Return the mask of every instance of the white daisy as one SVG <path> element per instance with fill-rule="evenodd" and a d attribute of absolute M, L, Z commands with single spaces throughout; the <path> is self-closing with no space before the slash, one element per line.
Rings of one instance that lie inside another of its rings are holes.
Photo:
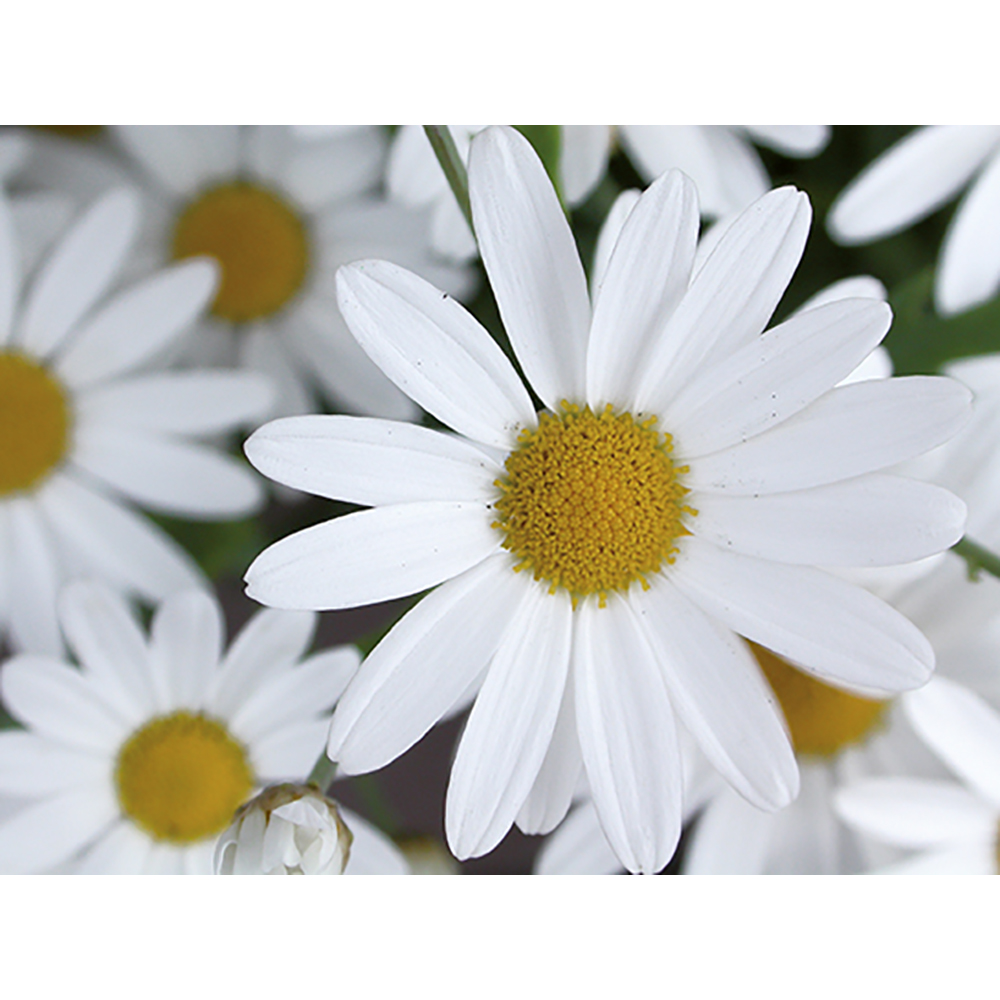
<path fill-rule="evenodd" d="M 848 786 L 838 793 L 836 803 L 842 819 L 868 835 L 895 846 L 922 852 L 880 871 L 887 874 L 930 874 L 941 875 L 996 874 L 1000 871 L 1000 715 L 976 694 L 939 676 L 922 690 L 904 696 L 902 702 L 912 725 L 943 763 L 962 780 L 962 784 L 908 777 L 880 777 Z"/>
<path fill-rule="evenodd" d="M 0 624 L 17 648 L 57 654 L 62 648 L 54 608 L 60 583 L 80 573 L 92 574 L 147 600 L 157 600 L 179 587 L 205 585 L 190 557 L 162 531 L 133 510 L 132 503 L 175 516 L 212 520 L 248 514 L 258 507 L 264 494 L 257 478 L 244 464 L 197 439 L 215 436 L 267 411 L 270 388 L 258 375 L 196 372 L 170 373 L 152 371 L 154 359 L 189 328 L 213 294 L 217 274 L 210 261 L 182 262 L 122 291 L 110 292 L 129 252 L 139 219 L 135 196 L 122 190 L 103 196 L 80 217 L 26 281 L 12 219 L 5 202 L 0 202 Z"/>
<path fill-rule="evenodd" d="M 446 256 L 459 260 L 469 260 L 478 254 L 476 243 L 438 162 L 422 125 L 401 125 L 393 140 L 387 164 L 387 183 L 390 194 L 402 203 L 415 208 L 431 207 L 431 237 L 434 248 Z M 567 204 L 573 206 L 585 200 L 599 181 L 607 166 L 611 134 L 610 125 L 565 125 L 560 127 L 561 147 L 559 161 L 560 187 Z M 448 125 L 460 156 L 467 162 L 472 137 L 485 127 L 481 125 Z"/>
<path fill-rule="evenodd" d="M 639 172 L 648 182 L 670 168 L 683 170 L 696 183 L 702 214 L 712 217 L 723 217 L 742 210 L 770 189 L 771 182 L 753 144 L 763 145 L 791 158 L 816 156 L 829 142 L 830 127 L 822 125 L 755 125 L 733 126 L 707 125 L 618 125 L 617 129 L 622 145 Z"/>
<path fill-rule="evenodd" d="M 297 139 L 288 128 L 276 126 L 118 126 L 115 134 L 145 171 L 145 189 L 156 210 L 142 239 L 142 249 L 151 264 L 203 253 L 217 258 L 223 275 L 208 318 L 190 341 L 190 357 L 264 372 L 275 380 L 280 391 L 272 414 L 308 413 L 317 410 L 316 389 L 337 407 L 352 412 L 397 418 L 415 417 L 417 409 L 364 355 L 345 327 L 336 307 L 334 277 L 337 266 L 362 256 L 380 255 L 410 267 L 459 295 L 467 286 L 467 274 L 435 260 L 429 252 L 427 214 L 406 209 L 371 193 L 380 178 L 385 142 L 377 126 L 358 127 L 320 141 Z"/>
<path fill-rule="evenodd" d="M 872 162 L 835 200 L 826 223 L 832 238 L 847 245 L 862 244 L 894 234 L 921 220 L 955 198 L 966 184 L 970 188 L 950 221 L 940 252 L 935 284 L 935 303 L 939 312 L 946 315 L 962 312 L 995 296 L 1000 284 L 1000 125 L 937 125 L 918 128 Z"/>
<path fill-rule="evenodd" d="M 158 607 L 147 639 L 121 599 L 101 584 L 79 582 L 68 585 L 59 604 L 65 636 L 81 667 L 52 658 L 25 654 L 6 662 L 0 675 L 4 704 L 28 731 L 0 733 L 0 793 L 34 800 L 23 811 L 0 826 L 0 867 L 6 871 L 37 872 L 64 865 L 80 873 L 211 873 L 216 838 L 259 784 L 303 776 L 311 769 L 323 747 L 332 707 L 360 660 L 354 647 L 339 647 L 302 659 L 313 635 L 315 614 L 265 611 L 250 620 L 224 654 L 222 617 L 217 602 L 204 591 L 180 591 Z"/>
<path fill-rule="evenodd" d="M 605 833 L 626 868 L 658 871 L 675 850 L 682 813 L 675 711 L 724 777 L 753 802 L 772 809 L 786 804 L 798 790 L 795 760 L 776 707 L 752 656 L 734 630 L 842 685 L 893 691 L 923 684 L 933 667 L 931 647 L 907 620 L 872 595 L 814 567 L 912 561 L 953 543 L 961 534 L 965 508 L 945 490 L 874 471 L 949 437 L 967 419 L 968 392 L 946 378 L 881 380 L 833 389 L 880 342 L 891 320 L 885 303 L 853 299 L 813 309 L 761 334 L 802 254 L 811 216 L 805 196 L 788 188 L 769 194 L 734 223 L 691 282 L 699 214 L 693 184 L 676 171 L 651 185 L 628 215 L 592 307 L 571 232 L 543 168 L 527 142 L 513 130 L 493 126 L 472 140 L 470 194 L 482 255 L 513 350 L 546 411 L 539 415 L 513 367 L 483 328 L 455 301 L 407 271 L 383 262 L 360 262 L 339 273 L 341 307 L 354 335 L 387 374 L 457 435 L 397 423 L 336 417 L 278 421 L 259 430 L 246 445 L 250 458 L 266 475 L 297 488 L 374 507 L 300 532 L 263 552 L 247 572 L 250 596 L 282 607 L 345 608 L 437 587 L 397 624 L 369 657 L 334 715 L 329 752 L 348 774 L 375 769 L 397 757 L 468 693 L 478 691 L 452 772 L 446 811 L 448 843 L 460 859 L 492 850 L 515 820 L 528 832 L 548 831 L 565 815 L 583 765 Z"/>

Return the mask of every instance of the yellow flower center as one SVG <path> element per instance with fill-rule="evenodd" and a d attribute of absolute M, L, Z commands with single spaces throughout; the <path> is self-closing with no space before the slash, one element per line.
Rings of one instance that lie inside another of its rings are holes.
<path fill-rule="evenodd" d="M 179 711 L 155 718 L 134 733 L 121 748 L 116 764 L 115 779 L 120 805 L 126 815 L 154 839 L 179 844 L 197 842 L 218 834 L 230 824 L 238 807 L 244 803 L 254 783 L 245 748 L 235 740 L 221 723 L 199 714 Z"/>
<path fill-rule="evenodd" d="M 212 310 L 217 317 L 235 322 L 245 322 L 269 316 L 281 309 L 302 288 L 309 266 L 309 243 L 307 230 L 299 214 L 283 199 L 271 191 L 252 183 L 238 181 L 220 185 L 204 191 L 181 212 L 174 229 L 172 251 L 175 260 L 203 254 L 215 257 L 221 266 L 222 279 Z"/>
<path fill-rule="evenodd" d="M 885 700 L 872 700 L 844 692 L 815 679 L 792 666 L 773 653 L 751 642 L 751 648 L 779 702 L 790 731 L 796 754 L 829 757 L 850 745 L 864 741 L 881 722 L 889 703 Z"/>
<path fill-rule="evenodd" d="M 16 352 L 0 351 L 0 496 L 34 488 L 64 457 L 68 448 L 70 416 L 65 393 L 59 383 L 39 364 Z"/>
<path fill-rule="evenodd" d="M 505 460 L 506 478 L 496 482 L 502 494 L 495 504 L 499 519 L 493 524 L 505 533 L 503 545 L 519 559 L 515 570 L 530 569 L 536 579 L 548 580 L 551 592 L 562 586 L 574 600 L 596 593 L 603 607 L 610 591 L 624 591 L 636 580 L 648 587 L 646 577 L 674 560 L 678 539 L 686 533 L 682 516 L 697 513 L 683 503 L 687 491 L 677 477 L 688 470 L 671 460 L 671 438 L 654 430 L 655 417 L 638 420 L 627 412 L 615 413 L 610 404 L 600 413 L 563 402 L 560 414 L 541 413 L 537 429 L 521 431 L 517 446 Z"/>

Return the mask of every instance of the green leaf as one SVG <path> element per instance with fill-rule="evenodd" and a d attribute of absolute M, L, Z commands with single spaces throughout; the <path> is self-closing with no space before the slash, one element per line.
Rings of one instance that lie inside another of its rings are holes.
<path fill-rule="evenodd" d="M 516 129 L 527 138 L 539 156 L 561 200 L 562 196 L 560 176 L 560 162 L 562 151 L 562 128 L 558 125 L 514 125 Z"/>
<path fill-rule="evenodd" d="M 893 325 L 884 343 L 892 357 L 896 373 L 901 375 L 935 373 L 948 361 L 1000 351 L 1000 299 L 995 299 L 979 307 L 955 316 L 943 317 L 937 314 L 933 302 L 934 271 L 928 267 L 894 289 L 889 297 L 894 313 Z"/>

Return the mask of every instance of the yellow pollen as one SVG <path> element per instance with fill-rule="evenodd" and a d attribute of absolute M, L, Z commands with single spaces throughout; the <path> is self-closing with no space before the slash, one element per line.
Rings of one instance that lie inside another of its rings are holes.
<path fill-rule="evenodd" d="M 243 804 L 253 788 L 253 778 L 245 748 L 238 743 L 221 723 L 199 714 L 178 711 L 171 714 L 155 718 L 134 733 L 120 749 L 115 770 L 115 782 L 121 808 L 127 816 L 156 840 L 179 844 L 193 843 L 218 834 L 230 824 L 237 808 Z"/>
<path fill-rule="evenodd" d="M 625 590 L 636 581 L 648 588 L 647 577 L 675 559 L 679 537 L 687 533 L 682 517 L 697 513 L 683 502 L 687 491 L 678 478 L 688 467 L 675 465 L 671 458 L 671 437 L 654 430 L 655 416 L 639 420 L 626 412 L 616 413 L 610 405 L 598 414 L 563 401 L 558 414 L 541 413 L 537 429 L 523 431 L 505 463 L 506 477 L 495 482 L 502 494 L 494 505 L 499 517 L 493 524 L 506 535 L 503 544 L 518 560 L 514 570 L 530 570 L 536 579 L 549 581 L 551 593 L 563 587 L 577 604 L 578 599 L 595 593 L 604 607 L 608 592 Z"/>
<path fill-rule="evenodd" d="M 28 490 L 37 485 L 64 457 L 68 448 L 70 415 L 64 390 L 46 369 L 19 353 L 0 351 L 0 496 Z"/>
<path fill-rule="evenodd" d="M 863 742 L 881 723 L 889 702 L 864 698 L 842 691 L 813 678 L 792 666 L 773 653 L 751 642 L 751 648 L 779 702 L 790 731 L 796 754 L 829 757 L 850 745 Z"/>
<path fill-rule="evenodd" d="M 177 219 L 173 235 L 172 254 L 175 260 L 203 254 L 215 257 L 221 266 L 221 284 L 211 311 L 217 316 L 235 322 L 247 322 L 274 314 L 293 298 L 303 285 L 309 266 L 309 242 L 307 230 L 298 213 L 283 199 L 271 191 L 255 184 L 239 181 L 220 185 L 204 191 L 185 208 Z"/>

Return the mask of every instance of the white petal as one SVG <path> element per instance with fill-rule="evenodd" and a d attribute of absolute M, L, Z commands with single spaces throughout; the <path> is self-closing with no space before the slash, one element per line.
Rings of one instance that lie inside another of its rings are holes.
<path fill-rule="evenodd" d="M 349 859 L 343 875 L 410 875 L 410 870 L 404 855 L 386 835 L 353 811 L 340 807 L 341 816 L 353 836 Z"/>
<path fill-rule="evenodd" d="M 60 187 L 58 195 L 46 191 L 18 195 L 10 201 L 10 209 L 20 261 L 20 274 L 27 275 L 34 273 L 42 259 L 67 228 L 74 215 L 75 203 Z M 32 170 L 33 182 L 39 183 Z"/>
<path fill-rule="evenodd" d="M 767 192 L 771 186 L 767 173 L 756 151 L 744 137 L 724 126 L 702 126 L 713 157 L 723 198 L 717 214 L 724 216 L 740 211 Z"/>
<path fill-rule="evenodd" d="M 271 408 L 261 418 L 312 413 L 319 409 L 308 375 L 298 368 L 293 352 L 285 342 L 286 338 L 277 333 L 268 323 L 256 323 L 240 331 L 238 367 L 247 370 L 258 373 L 268 379 L 272 385 L 273 395 Z"/>
<path fill-rule="evenodd" d="M 27 296 L 17 338 L 20 345 L 37 357 L 45 357 L 56 348 L 90 308 L 104 295 L 119 272 L 135 234 L 139 219 L 138 199 L 132 190 L 120 189 L 105 194 L 89 208 L 62 239 L 33 281 Z"/>
<path fill-rule="evenodd" d="M 428 594 L 392 628 L 366 659 L 336 708 L 330 733 L 329 754 L 348 775 L 374 770 L 392 761 L 422 737 L 455 703 L 484 670 L 525 594 L 525 579 L 512 571 L 509 559 L 504 553 L 486 561 Z"/>
<path fill-rule="evenodd" d="M 906 618 L 870 593 L 818 569 L 786 565 L 727 552 L 697 538 L 688 537 L 667 575 L 684 593 L 709 614 L 716 617 L 738 633 L 762 645 L 830 683 L 864 691 L 892 693 L 921 686 L 928 680 L 934 664 L 934 652 L 925 638 Z"/>
<path fill-rule="evenodd" d="M 122 820 L 103 834 L 100 838 L 73 867 L 74 874 L 87 875 L 142 875 L 152 847 L 152 841 L 130 821 Z"/>
<path fill-rule="evenodd" d="M 996 835 L 997 810 L 965 789 L 950 782 L 900 777 L 880 777 L 866 780 L 839 790 L 836 796 L 836 809 L 844 821 L 881 841 L 903 847 L 922 848 L 988 839 Z"/>
<path fill-rule="evenodd" d="M 680 835 L 682 778 L 680 755 L 672 710 L 658 666 L 637 622 L 624 601 L 612 597 L 604 609 L 590 599 L 577 608 L 573 655 L 573 669 L 577 695 L 576 708 L 581 749 L 595 805 L 607 839 L 628 871 L 652 874 L 664 867 L 673 855 Z"/>
<path fill-rule="evenodd" d="M 222 651 L 223 625 L 221 610 L 215 599 L 202 591 L 187 591 L 171 596 L 160 605 L 153 619 L 150 632 L 150 667 L 164 710 L 185 709 L 195 711 L 206 706 L 210 686 L 217 670 Z"/>
<path fill-rule="evenodd" d="M 229 124 L 217 125 L 188 125 L 183 126 L 186 133 L 193 137 L 198 147 L 198 157 L 206 172 L 216 177 L 234 173 L 238 171 L 241 148 L 241 126 Z"/>
<path fill-rule="evenodd" d="M 261 506 L 264 496 L 260 480 L 240 462 L 212 447 L 106 424 L 78 427 L 75 463 L 132 500 L 164 513 L 208 520 L 250 514 Z"/>
<path fill-rule="evenodd" d="M 475 565 L 499 548 L 502 536 L 490 527 L 491 513 L 482 503 L 435 501 L 387 506 L 361 511 L 304 529 L 273 544 L 256 558 L 245 574 L 248 596 L 270 606 L 318 610 L 361 606 L 419 592 L 456 576 Z"/>
<path fill-rule="evenodd" d="M 647 591 L 634 587 L 628 598 L 656 655 L 674 708 L 711 763 L 740 794 L 762 810 L 786 806 L 798 792 L 798 768 L 779 708 L 745 642 L 694 607 L 668 580 L 660 576 Z"/>
<path fill-rule="evenodd" d="M 810 157 L 819 153 L 828 143 L 831 133 L 831 125 L 746 125 L 743 126 L 757 144 L 766 146 L 786 156 L 799 157 Z"/>
<path fill-rule="evenodd" d="M 585 276 L 568 222 L 542 164 L 525 138 L 508 126 L 492 126 L 474 137 L 469 162 L 469 182 L 474 224 L 484 264 L 511 344 L 528 380 L 545 404 L 555 412 L 562 400 L 579 401 L 585 397 L 585 357 L 591 316 Z"/>
<path fill-rule="evenodd" d="M 41 737 L 32 732 L 5 732 L 0 735 L 0 790 L 4 795 L 37 799 L 72 789 L 110 779 L 112 764 L 108 756 L 89 752 Z"/>
<path fill-rule="evenodd" d="M 997 146 L 1000 136 L 995 125 L 938 125 L 919 128 L 873 161 L 836 199 L 827 218 L 827 228 L 835 240 L 844 244 L 862 243 L 890 235 L 925 217 L 952 198 Z"/>
<path fill-rule="evenodd" d="M 796 315 L 723 360 L 695 375 L 676 397 L 661 410 L 663 428 L 675 435 L 677 452 L 686 458 L 719 450 L 760 433 L 798 413 L 849 374 L 878 345 L 889 328 L 892 314 L 887 303 L 859 299 L 839 301 Z"/>
<path fill-rule="evenodd" d="M 11 334 L 15 308 L 19 299 L 21 267 L 19 257 L 20 253 L 10 209 L 6 197 L 0 196 L 0 346 L 6 344 Z"/>
<path fill-rule="evenodd" d="M 502 468 L 479 449 L 459 438 L 408 423 L 342 416 L 305 416 L 273 421 L 254 433 L 243 447 L 252 464 L 267 477 L 311 494 L 369 506 L 433 500 L 472 500 L 490 503 L 499 495 L 494 481 L 503 474 Z"/>
<path fill-rule="evenodd" d="M 591 283 L 592 297 L 602 283 L 611 256 L 628 216 L 643 193 L 635 188 L 621 192 L 612 205 L 598 235 L 591 271 Z"/>
<path fill-rule="evenodd" d="M 611 127 L 607 125 L 574 125 L 561 125 L 562 141 L 559 168 L 562 192 L 568 205 L 574 206 L 584 201 L 596 186 L 605 172 L 612 143 Z"/>
<path fill-rule="evenodd" d="M 445 812 L 445 828 L 449 846 L 459 860 L 486 854 L 506 835 L 533 785 L 550 744 L 564 690 L 571 649 L 573 605 L 565 592 L 549 594 L 547 584 L 533 581 L 498 648 L 477 697 L 458 748 L 448 788 Z"/>
<path fill-rule="evenodd" d="M 227 431 L 262 416 L 268 410 L 272 397 L 271 386 L 265 377 L 250 373 L 210 371 L 178 372 L 140 376 L 115 382 L 90 391 L 81 398 L 78 409 L 80 419 L 120 424 L 131 428 L 181 435 L 204 435 Z"/>
<path fill-rule="evenodd" d="M 963 844 L 957 847 L 931 851 L 881 869 L 872 874 L 899 876 L 970 876 L 995 875 L 997 870 L 995 855 L 995 848 L 992 842 L 971 844 Z"/>
<path fill-rule="evenodd" d="M 651 346 L 671 316 L 688 287 L 698 231 L 697 196 L 692 183 L 680 172 L 670 172 L 651 185 L 628 215 L 597 290 L 587 361 L 587 400 L 595 410 L 605 402 L 620 403 L 630 398 L 630 391 L 645 364 Z"/>
<path fill-rule="evenodd" d="M 667 403 L 701 366 L 717 364 L 743 346 L 752 342 L 764 329 L 793 274 L 801 256 L 809 229 L 811 213 L 807 196 L 790 188 L 782 188 L 765 195 L 733 221 L 699 272 L 657 342 L 635 396 L 636 409 L 662 414 Z"/>
<path fill-rule="evenodd" d="M 210 178 L 208 158 L 199 147 L 196 137 L 181 125 L 123 125 L 114 127 L 117 138 L 128 151 L 157 182 L 170 193 L 181 197 L 192 194 Z"/>
<path fill-rule="evenodd" d="M 963 536 L 966 518 L 965 503 L 946 490 L 925 482 L 876 473 L 810 489 L 757 496 L 732 496 L 719 493 L 689 494 L 685 499 L 699 514 L 688 521 L 692 533 L 729 551 L 799 565 L 844 566 L 886 566 L 915 561 L 947 549 Z"/>
<path fill-rule="evenodd" d="M 786 421 L 746 441 L 692 461 L 684 484 L 694 490 L 712 490 L 739 495 L 769 493 L 806 488 L 867 473 L 914 457 L 948 440 L 970 420 L 971 396 L 954 380 L 920 376 L 870 381 L 834 388 Z"/>
<path fill-rule="evenodd" d="M 953 216 L 941 248 L 940 267 L 936 278 L 935 301 L 939 312 L 947 316 L 986 302 L 995 295 L 1000 284 L 1000 177 L 1000 156 L 995 155 L 975 182 Z"/>
<path fill-rule="evenodd" d="M 450 195 L 445 177 L 431 147 L 422 125 L 405 124 L 400 126 L 392 141 L 386 169 L 386 182 L 390 195 L 408 205 L 415 207 L 423 206 L 445 195 Z M 452 136 L 456 138 L 456 132 L 452 128 Z"/>
<path fill-rule="evenodd" d="M 486 332 L 460 304 L 415 275 L 386 262 L 366 261 L 343 267 L 337 272 L 338 298 L 343 316 L 362 347 L 391 380 L 426 410 L 460 433 L 496 447 L 509 448 L 519 428 L 535 426 L 535 414 L 530 398 L 507 358 Z"/>
<path fill-rule="evenodd" d="M 156 601 L 177 590 L 205 585 L 205 580 L 199 568 L 187 552 L 157 525 L 120 503 L 105 496 L 94 486 L 83 487 L 68 475 L 54 475 L 38 495 L 38 505 L 60 546 L 73 553 L 87 570 L 118 586 L 135 592 L 146 599 Z"/>
<path fill-rule="evenodd" d="M 884 285 L 876 278 L 866 275 L 862 275 L 839 280 L 828 286 L 808 299 L 797 311 L 806 311 L 834 301 L 851 298 L 871 298 L 883 301 L 888 300 L 888 294 Z"/>
<path fill-rule="evenodd" d="M 385 140 L 381 131 L 374 125 L 349 134 L 316 141 L 295 143 L 289 159 L 283 170 L 284 185 L 295 199 L 308 210 L 315 211 L 334 200 L 361 193 L 377 183 L 385 150 Z"/>
<path fill-rule="evenodd" d="M 921 737 L 947 765 L 998 809 L 1000 809 L 1000 717 L 982 698 L 965 688 L 938 676 L 925 690 L 909 693 L 903 703 L 908 719 Z"/>
<path fill-rule="evenodd" d="M 764 875 L 765 863 L 775 827 L 775 816 L 755 807 L 728 789 L 723 789 L 705 808 L 696 823 L 684 855 L 683 875 Z"/>
<path fill-rule="evenodd" d="M 161 271 L 118 294 L 82 326 L 78 334 L 56 360 L 56 371 L 75 389 L 129 372 L 161 352 L 194 322 L 214 294 L 219 270 L 212 261 L 202 258 L 181 262 Z"/>
<path fill-rule="evenodd" d="M 563 824 L 544 843 L 536 859 L 534 875 L 609 875 L 618 873 L 623 867 L 603 834 L 593 803 L 588 801 L 572 812 Z"/>
<path fill-rule="evenodd" d="M 329 726 L 329 719 L 321 718 L 313 721 L 300 721 L 293 725 L 282 727 L 257 740 L 249 749 L 255 774 L 264 782 L 295 780 L 301 782 L 311 769 L 322 751 Z"/>

